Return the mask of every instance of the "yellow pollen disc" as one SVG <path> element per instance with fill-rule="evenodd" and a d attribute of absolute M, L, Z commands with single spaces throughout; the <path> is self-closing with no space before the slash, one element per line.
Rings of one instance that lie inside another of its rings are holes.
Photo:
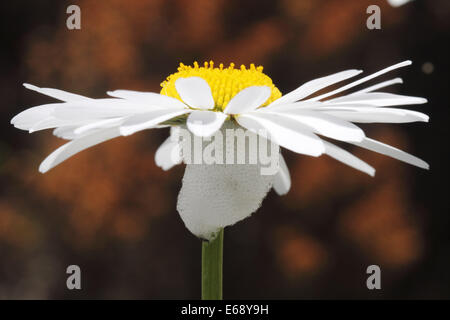
<path fill-rule="evenodd" d="M 281 97 L 281 93 L 269 77 L 262 72 L 263 66 L 256 67 L 252 63 L 248 69 L 243 65 L 238 69 L 234 69 L 234 62 L 228 68 L 224 68 L 222 63 L 218 68 L 214 66 L 213 60 L 209 62 L 205 62 L 203 67 L 199 67 L 198 63 L 194 61 L 194 66 L 187 66 L 181 63 L 177 72 L 168 76 L 166 80 L 161 83 L 161 94 L 181 100 L 181 99 L 175 88 L 175 81 L 180 78 L 196 77 L 200 77 L 206 81 L 210 86 L 215 103 L 215 108 L 223 111 L 229 101 L 239 92 L 245 88 L 252 86 L 267 86 L 271 88 L 271 95 L 263 106 L 267 105 Z"/>

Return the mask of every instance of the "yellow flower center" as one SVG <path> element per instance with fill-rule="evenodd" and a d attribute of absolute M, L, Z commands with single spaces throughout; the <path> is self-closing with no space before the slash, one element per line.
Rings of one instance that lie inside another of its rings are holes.
<path fill-rule="evenodd" d="M 224 68 L 222 63 L 218 68 L 214 68 L 214 62 L 204 62 L 204 67 L 199 67 L 198 63 L 194 61 L 194 66 L 186 66 L 181 62 L 177 72 L 168 76 L 166 80 L 161 83 L 161 94 L 181 100 L 181 99 L 175 87 L 175 81 L 180 78 L 195 77 L 202 77 L 210 86 L 215 103 L 215 108 L 223 111 L 229 101 L 239 92 L 245 88 L 252 86 L 267 86 L 271 88 L 271 95 L 263 106 L 267 105 L 281 97 L 281 93 L 269 77 L 262 72 L 263 68 L 262 66 L 255 67 L 253 63 L 248 70 L 243 64 L 239 69 L 234 69 L 234 62 L 228 68 Z"/>

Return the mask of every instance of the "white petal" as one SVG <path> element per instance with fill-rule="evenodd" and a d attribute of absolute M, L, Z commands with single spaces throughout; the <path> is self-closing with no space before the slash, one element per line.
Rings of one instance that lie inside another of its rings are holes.
<path fill-rule="evenodd" d="M 353 82 L 337 89 L 332 91 L 315 97 L 308 100 L 315 101 L 321 100 L 339 93 L 354 87 L 386 73 L 399 68 L 413 64 L 412 63 L 412 62 L 408 60 L 403 62 L 402 62 L 381 70 L 370 75 Z"/>
<path fill-rule="evenodd" d="M 104 99 L 94 99 L 90 101 L 81 101 L 56 104 L 52 115 L 57 118 L 74 121 L 84 120 L 89 121 L 100 119 L 119 117 L 129 116 L 142 113 L 146 113 L 152 110 L 151 108 L 121 99 L 109 98 Z"/>
<path fill-rule="evenodd" d="M 77 125 L 96 120 L 100 120 L 108 118 L 127 116 L 146 112 L 150 111 L 148 107 L 129 102 L 119 99 L 91 99 L 61 103 L 55 103 L 37 106 L 25 110 L 14 117 L 10 122 L 19 129 L 29 130 L 33 131 L 66 125 Z"/>
<path fill-rule="evenodd" d="M 324 151 L 324 147 L 321 139 L 306 128 L 300 126 L 298 122 L 288 118 L 273 114 L 269 114 L 252 112 L 252 113 L 243 114 L 236 118 L 237 122 L 243 127 L 251 131 L 271 140 L 276 143 L 294 152 L 314 156 L 320 156 Z"/>
<path fill-rule="evenodd" d="M 353 142 L 352 144 L 356 145 L 363 148 L 379 153 L 383 154 L 396 159 L 410 164 L 424 169 L 429 169 L 429 165 L 424 161 L 414 156 L 396 148 L 378 141 L 369 138 L 365 138 L 362 142 Z"/>
<path fill-rule="evenodd" d="M 51 116 L 49 117 L 44 119 L 36 123 L 32 126 L 29 129 L 29 133 L 31 133 L 42 130 L 60 127 L 63 126 L 70 126 L 74 125 L 78 126 L 82 125 L 86 123 L 85 121 L 75 121 L 65 120 L 59 119 Z"/>
<path fill-rule="evenodd" d="M 278 172 L 275 176 L 273 184 L 273 187 L 277 194 L 281 196 L 286 194 L 289 192 L 291 185 L 291 179 L 290 175 L 289 170 L 283 157 L 280 152 L 280 158 L 279 165 L 280 167 Z"/>
<path fill-rule="evenodd" d="M 272 106 L 289 103 L 300 100 L 307 97 L 312 94 L 322 89 L 334 84 L 345 80 L 355 76 L 361 73 L 361 70 L 352 70 L 354 69 L 344 71 L 324 77 L 320 78 L 307 82 L 298 88 L 290 92 L 278 99 L 269 105 Z"/>
<path fill-rule="evenodd" d="M 164 110 L 160 110 L 149 112 L 144 114 L 140 114 L 127 118 L 121 126 L 120 131 L 122 135 L 130 135 L 136 132 L 150 128 L 160 123 L 183 114 L 189 113 L 191 111 L 187 109 L 179 110 L 175 110 L 171 109 L 167 110 L 162 109 Z"/>
<path fill-rule="evenodd" d="M 353 107 L 331 107 L 327 108 L 323 108 L 323 112 L 352 122 L 365 123 L 407 123 L 420 121 L 421 122 L 428 122 L 429 117 L 425 114 L 415 111 L 403 109 L 389 108 L 385 108 L 367 107 L 363 108 Z"/>
<path fill-rule="evenodd" d="M 275 113 L 276 112 L 270 114 L 275 114 L 290 118 L 312 129 L 316 133 L 338 140 L 345 141 L 361 141 L 365 136 L 364 132 L 360 128 L 348 121 L 323 113 L 311 110 L 295 109 L 285 110 Z"/>
<path fill-rule="evenodd" d="M 402 84 L 403 82 L 404 81 L 400 78 L 396 78 L 376 84 L 352 93 L 347 96 L 349 96 L 356 95 L 362 93 L 372 92 L 376 90 L 390 86 L 394 84 Z"/>
<path fill-rule="evenodd" d="M 72 93 L 57 89 L 49 88 L 40 88 L 36 86 L 26 83 L 22 84 L 28 89 L 32 90 L 59 100 L 67 102 L 72 101 L 89 100 L 93 100 L 93 99 L 80 95 Z"/>
<path fill-rule="evenodd" d="M 47 105 L 42 105 L 30 108 L 23 111 L 18 114 L 12 118 L 11 123 L 17 128 L 24 130 L 29 130 L 33 126 L 39 122 L 51 117 L 55 107 L 55 104 L 45 104 Z"/>
<path fill-rule="evenodd" d="M 74 131 L 75 134 L 78 135 L 82 134 L 94 129 L 99 129 L 108 128 L 116 126 L 119 126 L 124 120 L 125 119 L 121 117 L 119 118 L 114 118 L 91 122 L 82 126 L 77 127 Z"/>
<path fill-rule="evenodd" d="M 363 104 L 380 107 L 389 106 L 405 105 L 420 104 L 426 103 L 427 99 L 419 97 L 407 96 L 393 94 L 389 93 L 375 92 L 368 93 L 361 93 L 357 95 L 350 95 L 324 101 L 324 106 L 333 106 L 357 104 Z"/>
<path fill-rule="evenodd" d="M 177 91 L 183 101 L 190 106 L 194 108 L 205 109 L 210 109 L 214 108 L 214 100 L 212 94 L 211 89 L 207 82 L 203 79 L 199 77 L 191 77 L 189 78 L 180 78 L 176 80 L 175 85 Z"/>
<path fill-rule="evenodd" d="M 117 127 L 119 125 L 114 123 L 106 124 L 107 120 L 102 120 L 106 123 L 103 124 L 99 123 L 103 121 L 101 121 L 94 126 L 94 123 L 90 123 L 82 126 L 77 126 L 69 125 L 58 127 L 53 130 L 53 135 L 60 138 L 69 140 L 73 140 L 79 138 L 83 136 L 92 134 L 94 132 L 106 129 L 107 128 Z M 82 131 L 78 130 L 82 128 Z M 115 118 L 111 120 L 116 120 Z"/>
<path fill-rule="evenodd" d="M 165 171 L 169 170 L 174 166 L 182 162 L 180 142 L 176 141 L 171 137 L 168 137 L 161 145 L 157 150 L 155 154 L 155 163 Z"/>
<path fill-rule="evenodd" d="M 218 130 L 222 127 L 222 125 L 227 117 L 225 113 L 209 111 L 195 110 L 190 113 L 187 119 L 187 126 L 189 130 L 197 136 L 208 137 L 214 134 Z"/>
<path fill-rule="evenodd" d="M 238 93 L 230 100 L 225 109 L 223 113 L 232 114 L 238 114 L 254 110 L 264 104 L 271 95 L 271 88 L 267 86 L 252 86 L 246 88 L 242 90 Z"/>
<path fill-rule="evenodd" d="M 102 130 L 69 142 L 65 144 L 57 149 L 46 158 L 40 165 L 39 170 L 42 174 L 46 172 L 70 157 L 83 150 L 110 139 L 120 136 L 119 128 L 107 128 L 109 129 Z"/>
<path fill-rule="evenodd" d="M 53 130 L 53 135 L 55 135 L 57 137 L 64 139 L 71 140 L 75 139 L 78 135 L 74 133 L 75 129 L 79 128 L 76 126 L 72 126 L 68 125 L 70 126 L 65 126 L 59 127 Z"/>
<path fill-rule="evenodd" d="M 181 109 L 186 108 L 186 105 L 177 99 L 156 93 L 150 92 L 143 92 L 127 90 L 117 90 L 113 91 L 108 91 L 107 94 L 113 97 L 125 99 L 133 102 L 156 108 L 172 108 Z"/>
<path fill-rule="evenodd" d="M 325 149 L 325 153 L 331 157 L 345 164 L 363 172 L 371 176 L 375 176 L 375 169 L 369 165 L 365 162 L 345 150 L 340 148 L 337 146 L 326 141 L 324 141 Z"/>
<path fill-rule="evenodd" d="M 319 101 L 300 101 L 296 102 L 283 104 L 272 105 L 255 110 L 255 112 L 275 112 L 288 110 L 301 109 L 303 110 L 308 109 L 315 109 L 319 107 L 323 106 L 323 102 Z"/>

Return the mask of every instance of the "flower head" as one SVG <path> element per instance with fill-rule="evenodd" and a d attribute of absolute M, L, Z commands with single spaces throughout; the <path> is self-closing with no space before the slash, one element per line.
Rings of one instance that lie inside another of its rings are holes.
<path fill-rule="evenodd" d="M 195 62 L 193 67 L 180 64 L 178 71 L 163 81 L 161 93 L 120 90 L 107 92 L 113 98 L 93 99 L 59 90 L 24 84 L 27 88 L 55 98 L 63 102 L 42 105 L 25 110 L 13 118 L 11 123 L 18 128 L 31 132 L 54 127 L 54 135 L 71 141 L 52 152 L 41 164 L 39 170 L 45 172 L 82 150 L 115 137 L 128 135 L 147 129 L 170 126 L 174 128 L 187 127 L 195 136 L 210 137 L 225 127 L 240 127 L 250 133 L 270 140 L 275 144 L 297 153 L 316 157 L 325 154 L 361 171 L 373 176 L 376 169 L 350 153 L 321 137 L 345 142 L 380 153 L 428 170 L 429 165 L 420 159 L 398 149 L 367 137 L 364 131 L 354 123 L 402 123 L 419 121 L 428 122 L 428 116 L 420 112 L 396 108 L 400 105 L 425 104 L 427 99 L 381 92 L 378 89 L 403 82 L 398 78 L 382 82 L 345 95 L 339 94 L 395 69 L 409 65 L 411 61 L 404 61 L 330 91 L 317 95 L 319 91 L 354 77 L 363 71 L 351 69 L 310 81 L 283 96 L 269 77 L 262 72 L 262 67 L 255 67 L 235 69 L 233 63 L 227 69 L 222 66 L 214 67 L 213 61 L 201 67 Z M 179 200 L 178 209 L 187 227 L 196 235 L 210 239 L 218 228 L 225 227 L 245 218 L 257 209 L 268 190 L 273 186 L 277 194 L 286 194 L 290 188 L 290 176 L 285 162 L 280 154 L 279 169 L 274 177 L 255 179 L 255 167 L 229 167 L 219 164 L 207 169 L 196 167 L 188 163 Z M 183 151 L 179 142 L 169 137 L 156 152 L 155 159 L 157 164 L 165 170 L 183 161 Z M 254 187 L 257 192 L 251 194 L 249 178 L 258 180 L 259 185 Z M 231 213 L 227 204 L 234 201 L 234 209 Z M 203 200 L 206 193 L 210 200 L 206 206 Z M 194 193 L 200 189 L 204 190 L 200 196 Z"/>
<path fill-rule="evenodd" d="M 222 63 L 218 67 L 214 67 L 214 61 L 205 62 L 203 68 L 195 61 L 193 66 L 187 66 L 181 63 L 176 73 L 170 75 L 166 80 L 161 83 L 162 89 L 160 93 L 164 95 L 176 98 L 182 101 L 189 102 L 182 99 L 178 90 L 177 81 L 182 78 L 198 77 L 206 81 L 211 92 L 212 99 L 214 102 L 214 109 L 221 111 L 225 110 L 226 106 L 235 95 L 247 87 L 256 86 L 267 86 L 271 90 L 271 94 L 267 100 L 261 106 L 267 105 L 281 97 L 281 93 L 277 87 L 273 84 L 272 79 L 263 73 L 263 66 L 256 67 L 252 63 L 248 69 L 243 64 L 238 70 L 232 62 L 229 67 L 225 68 Z"/>

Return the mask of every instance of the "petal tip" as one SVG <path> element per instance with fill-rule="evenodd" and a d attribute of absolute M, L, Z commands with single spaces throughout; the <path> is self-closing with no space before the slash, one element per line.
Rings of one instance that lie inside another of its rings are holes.
<path fill-rule="evenodd" d="M 424 114 L 423 115 L 421 112 L 420 117 L 419 121 L 421 122 L 425 122 L 428 123 L 430 119 L 430 117 L 428 115 Z"/>
<path fill-rule="evenodd" d="M 44 174 L 50 170 L 51 168 L 49 164 L 45 159 L 40 165 L 38 169 L 38 171 L 42 174 Z"/>
<path fill-rule="evenodd" d="M 120 98 L 118 97 L 117 96 L 117 90 L 111 90 L 106 92 L 107 94 L 108 95 L 115 98 Z"/>
<path fill-rule="evenodd" d="M 121 135 L 124 136 L 128 136 L 134 133 L 133 130 L 130 129 L 126 127 L 120 127 L 119 130 Z"/>
<path fill-rule="evenodd" d="M 201 127 L 187 123 L 187 126 L 190 131 L 195 135 L 199 137 L 211 137 L 218 129 L 214 131 L 207 130 L 203 130 Z"/>
<path fill-rule="evenodd" d="M 429 170 L 430 170 L 430 165 L 426 162 L 425 161 L 418 158 L 417 158 L 415 163 L 412 164 L 422 169 Z"/>
<path fill-rule="evenodd" d="M 206 80 L 201 77 L 196 76 L 194 77 L 178 78 L 175 82 L 175 88 L 184 103 L 192 107 L 203 109 L 214 109 L 214 99 L 212 95 L 211 88 Z"/>

